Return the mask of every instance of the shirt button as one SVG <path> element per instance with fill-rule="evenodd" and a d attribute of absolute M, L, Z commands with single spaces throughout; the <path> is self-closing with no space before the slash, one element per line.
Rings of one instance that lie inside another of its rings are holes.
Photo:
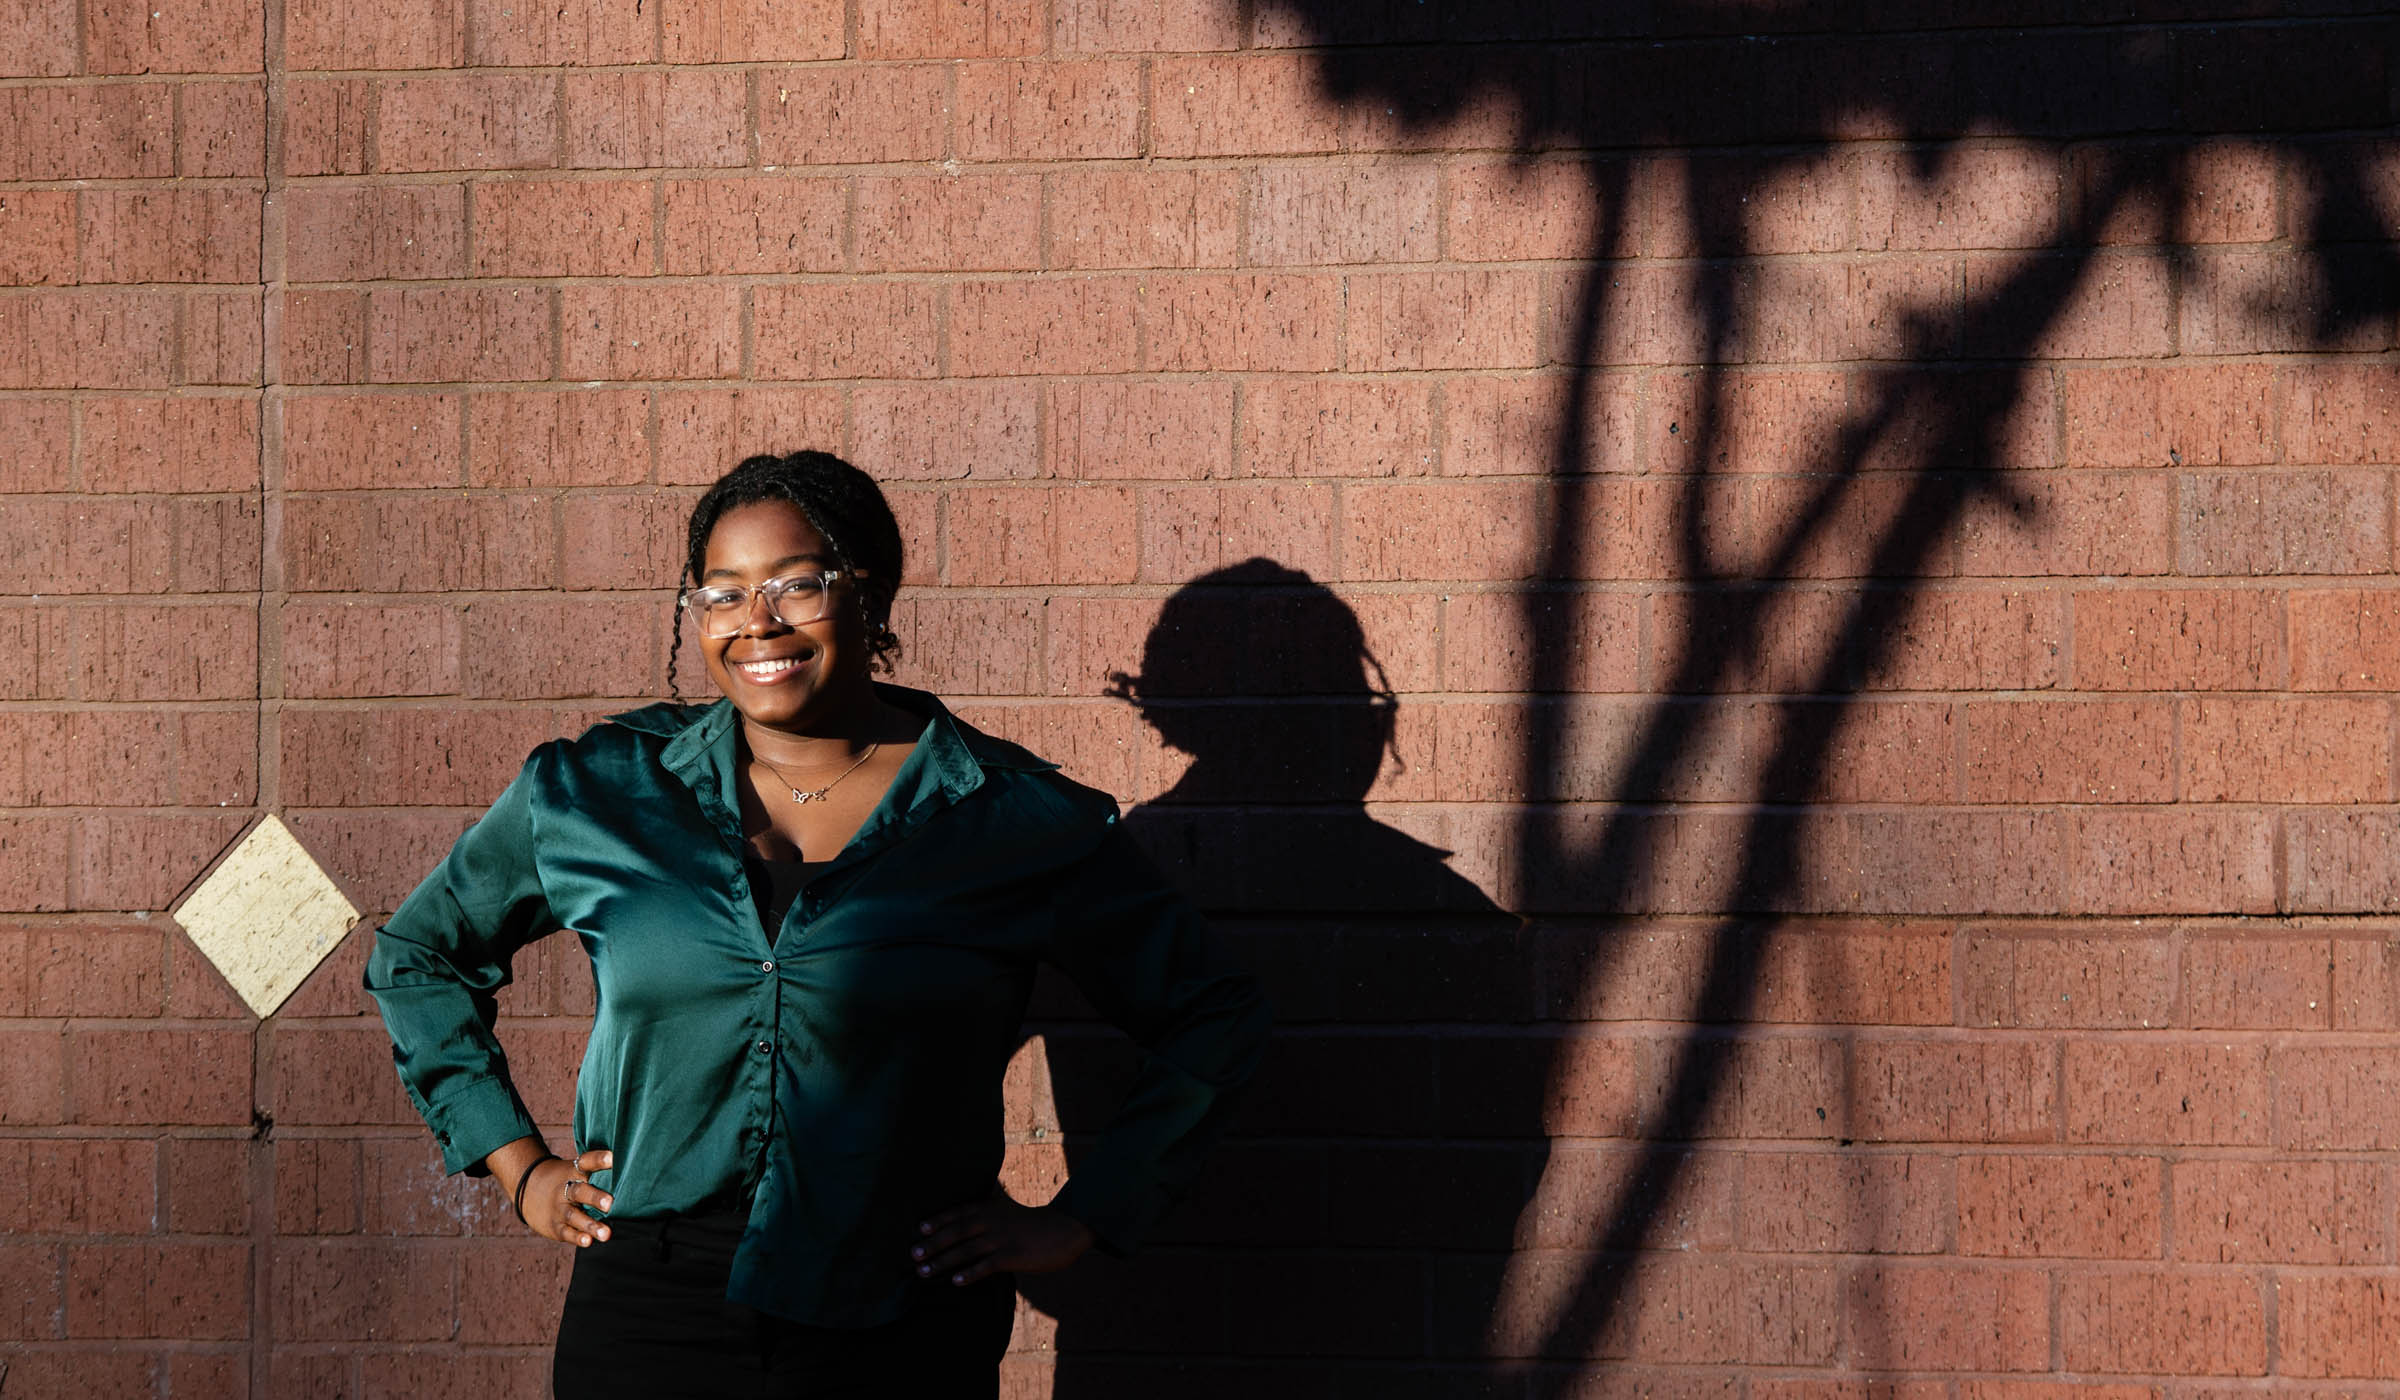
<path fill-rule="evenodd" d="M 770 1053 L 772 1047 L 770 1042 L 762 1039 L 756 1042 L 754 1046 L 754 1052 L 763 1055 Z"/>
<path fill-rule="evenodd" d="M 771 973 L 775 971 L 776 967 L 776 963 L 772 960 L 763 960 L 760 965 L 762 972 Z"/>

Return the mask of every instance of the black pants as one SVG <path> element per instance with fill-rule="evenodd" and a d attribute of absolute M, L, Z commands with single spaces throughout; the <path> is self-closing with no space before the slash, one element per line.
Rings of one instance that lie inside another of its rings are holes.
<path fill-rule="evenodd" d="M 577 1251 L 552 1365 L 556 1400 L 671 1400 L 840 1400 L 868 1396 L 910 1400 L 996 1400 L 999 1363 L 1012 1331 L 1015 1296 L 1012 1277 L 1003 1275 L 947 1292 L 929 1286 L 926 1301 L 891 1323 L 859 1330 L 808 1326 L 727 1301 L 723 1294 L 745 1222 L 742 1213 L 612 1222 L 612 1240 Z"/>

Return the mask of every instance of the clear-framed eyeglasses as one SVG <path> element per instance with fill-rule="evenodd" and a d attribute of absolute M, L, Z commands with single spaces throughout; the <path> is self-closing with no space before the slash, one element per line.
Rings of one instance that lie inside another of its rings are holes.
<path fill-rule="evenodd" d="M 833 588 L 838 581 L 865 577 L 863 570 L 828 569 L 780 576 L 755 585 L 714 585 L 684 590 L 679 596 L 679 605 L 694 615 L 703 637 L 715 639 L 735 636 L 750 624 L 754 595 L 765 602 L 768 613 L 784 626 L 797 627 L 821 620 L 830 613 Z"/>

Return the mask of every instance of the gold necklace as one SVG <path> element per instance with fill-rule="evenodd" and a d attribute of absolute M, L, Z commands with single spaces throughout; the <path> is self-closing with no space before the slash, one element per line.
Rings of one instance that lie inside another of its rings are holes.
<path fill-rule="evenodd" d="M 772 772 L 790 789 L 792 802 L 801 804 L 824 799 L 831 789 L 868 760 L 879 747 L 879 743 L 872 743 L 850 766 L 824 786 L 811 790 L 805 790 L 793 783 L 780 769 L 753 750 L 753 758 Z"/>

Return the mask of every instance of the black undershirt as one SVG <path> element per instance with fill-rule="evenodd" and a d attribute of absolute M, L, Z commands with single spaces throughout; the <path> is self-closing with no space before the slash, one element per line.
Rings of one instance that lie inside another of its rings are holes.
<path fill-rule="evenodd" d="M 807 883 L 831 862 L 765 858 L 750 850 L 743 858 L 762 927 L 771 943 L 776 939 L 787 913 Z"/>

